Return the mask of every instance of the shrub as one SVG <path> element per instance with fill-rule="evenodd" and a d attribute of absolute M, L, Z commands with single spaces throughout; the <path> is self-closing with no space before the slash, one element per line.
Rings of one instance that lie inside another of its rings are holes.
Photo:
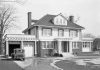
<path fill-rule="evenodd" d="M 58 55 L 61 57 L 63 57 L 63 55 L 61 54 Z"/>
<path fill-rule="evenodd" d="M 59 57 L 63 57 L 63 55 L 58 53 L 54 53 L 54 55 L 52 56 Z"/>

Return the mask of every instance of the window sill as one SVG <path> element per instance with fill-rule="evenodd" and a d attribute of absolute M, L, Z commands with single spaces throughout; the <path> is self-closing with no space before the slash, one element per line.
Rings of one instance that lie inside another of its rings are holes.
<path fill-rule="evenodd" d="M 44 49 L 55 49 L 53 48 L 41 48 Z"/>

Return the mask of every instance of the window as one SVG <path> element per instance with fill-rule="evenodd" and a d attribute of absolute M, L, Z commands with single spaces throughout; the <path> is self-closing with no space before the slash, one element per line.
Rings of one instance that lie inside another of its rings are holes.
<path fill-rule="evenodd" d="M 72 42 L 72 45 L 73 49 L 78 49 L 79 43 L 77 42 Z"/>
<path fill-rule="evenodd" d="M 77 37 L 78 36 L 78 32 L 75 30 L 69 30 L 69 36 L 72 37 Z"/>
<path fill-rule="evenodd" d="M 60 19 L 60 24 L 62 24 L 62 19 Z"/>
<path fill-rule="evenodd" d="M 58 36 L 62 36 L 60 37 L 64 36 L 64 30 L 63 29 L 59 29 L 58 32 Z"/>
<path fill-rule="evenodd" d="M 56 19 L 56 23 L 58 24 L 58 19 Z"/>
<path fill-rule="evenodd" d="M 41 47 L 44 48 L 46 48 L 46 41 L 42 41 L 41 43 Z"/>
<path fill-rule="evenodd" d="M 46 29 L 42 29 L 44 30 L 41 32 L 43 32 L 43 36 L 52 36 L 52 29 L 48 29 L 50 28 Z"/>
<path fill-rule="evenodd" d="M 90 43 L 88 42 L 83 42 L 83 48 L 85 48 L 90 47 Z"/>
<path fill-rule="evenodd" d="M 41 44 L 42 48 L 45 49 L 53 49 L 53 42 L 51 41 L 42 41 Z"/>

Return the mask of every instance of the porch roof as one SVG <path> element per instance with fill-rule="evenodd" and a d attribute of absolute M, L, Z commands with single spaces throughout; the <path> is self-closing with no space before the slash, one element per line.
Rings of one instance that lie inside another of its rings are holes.
<path fill-rule="evenodd" d="M 35 41 L 36 39 L 34 35 L 30 35 L 18 34 L 7 34 L 5 37 L 5 41 Z"/>
<path fill-rule="evenodd" d="M 73 39 L 71 38 L 57 38 L 53 40 L 57 40 L 60 41 L 58 40 L 63 41 L 68 41 Z"/>

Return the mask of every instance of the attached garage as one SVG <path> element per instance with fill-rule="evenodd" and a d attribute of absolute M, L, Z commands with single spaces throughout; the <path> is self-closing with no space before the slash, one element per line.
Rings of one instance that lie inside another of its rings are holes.
<path fill-rule="evenodd" d="M 25 51 L 25 57 L 32 57 L 35 53 L 34 52 L 36 40 L 34 35 L 33 37 L 31 34 L 31 36 L 29 35 L 6 35 L 5 40 L 5 55 L 9 57 L 11 56 L 11 55 L 14 51 L 14 49 L 18 48 L 26 50 Z"/>
<path fill-rule="evenodd" d="M 24 49 L 25 51 L 25 55 L 26 53 L 25 57 L 32 57 L 33 55 L 34 48 L 33 47 L 35 46 L 35 42 L 33 41 L 34 42 L 29 42 L 25 41 L 27 42 L 23 42 Z"/>
<path fill-rule="evenodd" d="M 8 45 L 9 47 L 8 51 L 9 49 L 9 56 L 11 56 L 11 55 L 14 51 L 14 49 L 19 48 L 21 48 L 21 43 L 19 42 L 14 41 L 16 42 L 12 42 L 10 41 Z"/>

